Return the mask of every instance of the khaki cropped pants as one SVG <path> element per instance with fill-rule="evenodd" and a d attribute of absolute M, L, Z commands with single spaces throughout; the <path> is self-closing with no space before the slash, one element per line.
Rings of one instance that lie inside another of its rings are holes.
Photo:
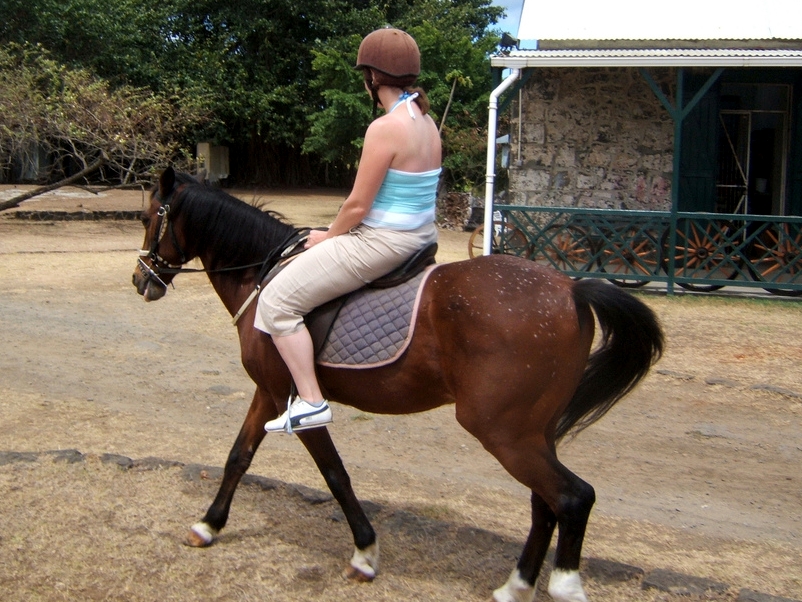
<path fill-rule="evenodd" d="M 389 273 L 422 248 L 437 240 L 437 230 L 434 224 L 429 224 L 415 230 L 403 231 L 373 228 L 362 224 L 348 233 L 327 239 L 304 252 L 295 259 L 276 276 L 261 293 L 253 326 L 271 335 L 282 336 L 294 334 L 304 328 L 303 317 L 314 308 L 360 287 Z"/>

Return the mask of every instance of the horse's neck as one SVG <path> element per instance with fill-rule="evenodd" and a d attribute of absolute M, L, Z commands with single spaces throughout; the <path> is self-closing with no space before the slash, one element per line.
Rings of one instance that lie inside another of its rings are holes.
<path fill-rule="evenodd" d="M 249 310 L 255 303 L 255 298 L 251 300 L 248 307 L 243 307 L 258 285 L 257 279 L 260 271 L 259 267 L 252 267 L 241 270 L 219 271 L 208 271 L 209 280 L 229 313 L 233 317 L 239 312 Z M 211 251 L 207 251 L 205 255 L 201 252 L 200 259 L 205 269 L 210 270 L 210 266 L 217 263 Z M 280 228 L 276 228 L 272 236 L 287 239 L 295 230 L 290 226 L 286 226 L 286 232 Z M 262 257 L 254 261 L 255 264 L 268 256 L 269 250 L 263 250 L 254 254 Z M 273 249 L 273 252 L 280 251 L 282 249 Z"/>
<path fill-rule="evenodd" d="M 256 272 L 253 268 L 242 271 L 237 270 L 229 272 L 213 272 L 208 274 L 210 282 L 224 305 L 231 316 L 234 316 L 240 310 L 250 294 L 256 289 Z M 208 268 L 206 262 L 203 262 L 205 268 Z"/>

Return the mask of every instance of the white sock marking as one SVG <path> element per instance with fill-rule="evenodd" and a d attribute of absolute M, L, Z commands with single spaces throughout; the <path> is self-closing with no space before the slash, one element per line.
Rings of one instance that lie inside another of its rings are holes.
<path fill-rule="evenodd" d="M 378 571 L 379 559 L 379 552 L 378 541 L 363 550 L 356 548 L 353 556 L 350 562 L 351 566 L 370 578 L 375 578 Z"/>
<path fill-rule="evenodd" d="M 501 587 L 495 590 L 493 594 L 493 602 L 533 602 L 535 598 L 535 587 L 531 586 L 522 578 L 518 569 L 516 567 L 512 572 L 506 583 Z"/>
<path fill-rule="evenodd" d="M 217 531 L 213 529 L 207 524 L 204 522 L 200 522 L 195 524 L 191 528 L 191 530 L 202 539 L 207 545 L 211 544 L 217 534 Z"/>
<path fill-rule="evenodd" d="M 555 602 L 588 602 L 587 598 L 581 583 L 579 572 L 575 570 L 567 571 L 566 570 L 554 569 L 551 574 L 548 589 L 549 593 Z"/>

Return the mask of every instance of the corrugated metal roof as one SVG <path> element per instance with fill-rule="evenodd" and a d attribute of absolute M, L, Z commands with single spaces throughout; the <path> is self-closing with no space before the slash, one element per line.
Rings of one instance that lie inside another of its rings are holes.
<path fill-rule="evenodd" d="M 659 2 L 650 0 L 525 0 L 517 36 L 523 40 L 743 40 L 802 39 L 802 2 L 798 0 L 668 0 Z"/>
<path fill-rule="evenodd" d="M 550 67 L 584 67 L 595 66 L 618 67 L 802 67 L 802 50 L 677 49 L 641 49 L 633 50 L 620 49 L 616 50 L 528 50 L 514 51 L 507 55 L 491 56 L 491 66 L 509 68 Z"/>

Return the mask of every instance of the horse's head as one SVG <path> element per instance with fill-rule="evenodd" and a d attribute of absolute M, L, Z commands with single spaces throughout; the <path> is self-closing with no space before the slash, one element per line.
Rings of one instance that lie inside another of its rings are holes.
<path fill-rule="evenodd" d="M 285 223 L 274 214 L 259 207 L 246 203 L 218 188 L 204 185 L 197 177 L 168 168 L 160 176 L 157 184 L 151 192 L 149 206 L 142 212 L 141 219 L 145 229 L 145 237 L 133 281 L 139 294 L 149 301 L 161 299 L 177 273 L 188 271 L 203 271 L 209 274 L 216 274 L 215 278 L 237 281 L 247 275 L 257 277 L 261 269 L 272 267 L 291 242 L 299 240 L 299 231 L 292 225 Z M 202 258 L 204 270 L 191 270 L 182 266 L 194 258 Z"/>
<path fill-rule="evenodd" d="M 180 229 L 176 227 L 175 207 L 178 196 L 186 184 L 176 182 L 176 174 L 172 167 L 168 167 L 161 175 L 157 184 L 151 192 L 149 206 L 142 212 L 141 219 L 145 229 L 145 236 L 138 263 L 133 275 L 133 283 L 146 301 L 158 300 L 166 294 L 167 287 L 183 264 L 191 258 L 186 255 Z"/>

